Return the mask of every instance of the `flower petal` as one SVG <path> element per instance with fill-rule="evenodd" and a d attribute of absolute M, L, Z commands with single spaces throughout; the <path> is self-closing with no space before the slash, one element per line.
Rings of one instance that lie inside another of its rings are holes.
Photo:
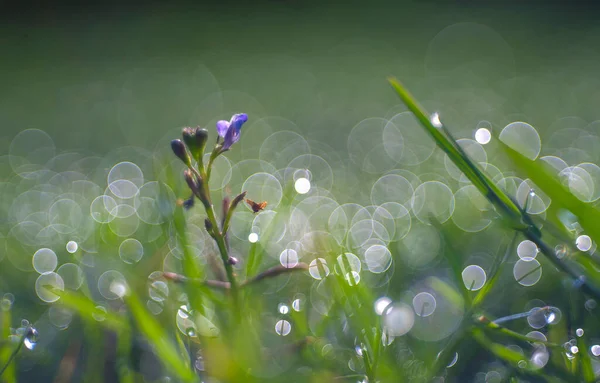
<path fill-rule="evenodd" d="M 219 120 L 216 124 L 216 126 L 217 132 L 219 136 L 224 138 L 229 128 L 230 124 L 230 122 L 223 120 Z"/>
<path fill-rule="evenodd" d="M 239 134 L 240 131 L 242 126 L 248 119 L 248 118 L 247 114 L 243 113 L 238 113 L 240 114 L 234 114 L 231 119 L 230 124 L 231 127 L 235 128 L 236 132 Z"/>
<path fill-rule="evenodd" d="M 235 143 L 239 140 L 240 136 L 239 132 L 232 128 L 228 130 L 226 136 L 225 134 L 223 145 L 223 149 L 226 150 L 228 149 Z"/>

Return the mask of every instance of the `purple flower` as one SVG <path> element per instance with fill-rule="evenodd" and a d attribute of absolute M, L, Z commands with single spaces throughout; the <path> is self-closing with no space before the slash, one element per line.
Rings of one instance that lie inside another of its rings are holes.
<path fill-rule="evenodd" d="M 227 150 L 235 143 L 239 140 L 241 128 L 244 123 L 248 120 L 248 116 L 244 112 L 239 114 L 234 114 L 229 122 L 224 120 L 218 121 L 216 125 L 218 135 L 224 139 L 222 149 Z"/>

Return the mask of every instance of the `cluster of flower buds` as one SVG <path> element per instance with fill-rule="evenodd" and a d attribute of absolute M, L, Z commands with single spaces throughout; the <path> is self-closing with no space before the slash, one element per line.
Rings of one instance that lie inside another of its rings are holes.
<path fill-rule="evenodd" d="M 207 208 L 211 204 L 209 195 L 206 190 L 207 185 L 212 163 L 216 157 L 230 149 L 231 146 L 239 140 L 242 126 L 248 119 L 247 114 L 243 113 L 233 115 L 229 121 L 221 120 L 217 122 L 216 127 L 218 135 L 216 144 L 211 154 L 209 162 L 205 170 L 203 160 L 204 154 L 208 139 L 208 130 L 198 127 L 194 128 L 190 127 L 183 128 L 182 139 L 176 139 L 171 141 L 171 147 L 174 154 L 188 167 L 184 174 L 186 182 L 192 193 L 191 197 L 181 203 L 184 208 L 188 209 L 194 206 L 194 201 L 197 197 Z M 198 171 L 194 166 L 194 161 L 197 165 Z"/>
<path fill-rule="evenodd" d="M 183 128 L 182 139 L 176 139 L 171 141 L 171 147 L 174 153 L 188 168 L 184 173 L 184 177 L 188 186 L 192 192 L 192 196 L 188 200 L 184 201 L 183 206 L 187 209 L 191 208 L 194 204 L 194 198 L 200 199 L 205 206 L 210 203 L 208 196 L 205 191 L 204 183 L 199 173 L 192 171 L 193 167 L 193 160 L 197 162 L 199 166 L 202 166 L 202 159 L 208 136 L 207 130 L 198 127 L 194 128 Z"/>

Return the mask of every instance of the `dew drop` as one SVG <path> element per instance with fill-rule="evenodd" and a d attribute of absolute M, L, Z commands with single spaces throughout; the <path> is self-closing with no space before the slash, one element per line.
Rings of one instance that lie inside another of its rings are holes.
<path fill-rule="evenodd" d="M 576 346 L 571 346 L 570 351 L 573 354 L 575 354 L 579 352 L 579 348 Z"/>
<path fill-rule="evenodd" d="M 360 345 L 356 345 L 358 346 L 355 346 L 355 351 L 358 356 L 361 357 L 363 356 L 363 350 L 361 346 Z"/>
<path fill-rule="evenodd" d="M 24 345 L 27 349 L 32 350 L 34 349 L 38 341 L 38 332 L 35 328 L 31 327 L 29 327 L 27 331 L 27 335 L 24 339 Z"/>
<path fill-rule="evenodd" d="M 578 328 L 576 331 L 576 335 L 579 337 L 582 337 L 584 334 L 584 330 L 582 328 Z"/>
<path fill-rule="evenodd" d="M 590 237 L 586 235 L 580 235 L 576 240 L 576 244 L 577 248 L 581 251 L 587 251 L 591 249 L 592 245 L 592 241 Z"/>
<path fill-rule="evenodd" d="M 437 128 L 441 128 L 442 126 L 439 115 L 437 112 L 431 113 L 430 120 L 433 126 Z"/>
<path fill-rule="evenodd" d="M 284 315 L 289 313 L 289 307 L 285 304 L 279 304 L 278 309 L 279 313 Z"/>
<path fill-rule="evenodd" d="M 600 345 L 594 345 L 591 347 L 591 351 L 594 356 L 600 356 Z"/>
<path fill-rule="evenodd" d="M 191 337 L 195 337 L 196 336 L 196 332 L 194 328 L 192 327 L 188 328 L 187 327 L 186 332 L 187 336 L 191 338 Z"/>

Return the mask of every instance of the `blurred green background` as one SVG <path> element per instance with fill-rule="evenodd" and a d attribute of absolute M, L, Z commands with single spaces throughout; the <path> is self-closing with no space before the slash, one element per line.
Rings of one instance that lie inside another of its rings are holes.
<path fill-rule="evenodd" d="M 75 149 L 104 153 L 117 146 L 132 145 L 152 148 L 168 129 L 190 124 L 204 124 L 231 110 L 246 110 L 254 120 L 266 116 L 282 116 L 292 121 L 306 138 L 320 139 L 341 150 L 350 129 L 365 117 L 384 117 L 397 103 L 384 80 L 390 74 L 402 78 L 419 99 L 440 102 L 459 113 L 461 128 L 472 129 L 481 118 L 503 127 L 507 115 L 520 114 L 544 135 L 558 118 L 575 115 L 589 121 L 596 120 L 599 97 L 597 72 L 599 27 L 592 22 L 597 14 L 591 3 L 521 2 L 413 2 L 381 1 L 333 3 L 310 1 L 229 2 L 131 5 L 97 4 L 61 4 L 30 6 L 5 4 L 1 28 L 0 105 L 1 144 L 4 152 L 17 132 L 31 127 L 45 130 L 62 150 Z"/>

